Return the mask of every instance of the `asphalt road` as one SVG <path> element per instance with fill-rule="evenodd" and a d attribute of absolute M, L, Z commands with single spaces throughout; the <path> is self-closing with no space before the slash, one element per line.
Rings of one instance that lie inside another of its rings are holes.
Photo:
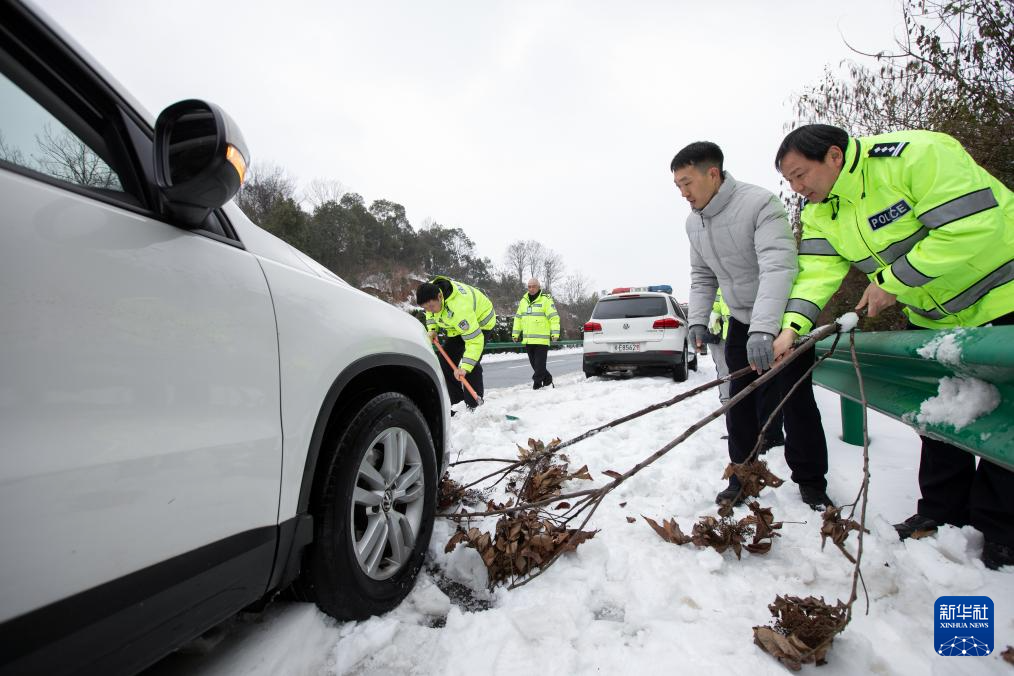
<path fill-rule="evenodd" d="M 484 385 L 487 390 L 512 386 L 522 384 L 532 384 L 532 369 L 526 357 L 521 359 L 483 364 L 483 373 Z M 550 352 L 547 362 L 547 368 L 554 377 L 582 370 L 582 353 L 577 353 L 555 356 Z"/>

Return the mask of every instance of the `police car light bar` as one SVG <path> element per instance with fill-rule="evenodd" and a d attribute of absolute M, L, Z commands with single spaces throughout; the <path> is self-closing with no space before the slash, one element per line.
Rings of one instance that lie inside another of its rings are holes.
<path fill-rule="evenodd" d="M 672 287 L 669 285 L 652 285 L 654 286 L 640 287 L 620 287 L 614 288 L 611 292 L 611 294 L 637 292 L 658 292 L 672 294 Z"/>

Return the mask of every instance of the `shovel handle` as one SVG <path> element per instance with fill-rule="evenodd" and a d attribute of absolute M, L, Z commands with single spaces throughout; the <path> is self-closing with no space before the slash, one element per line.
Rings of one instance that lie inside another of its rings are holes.
<path fill-rule="evenodd" d="M 484 402 L 482 398 L 477 394 L 469 382 L 463 378 L 458 378 L 459 381 L 474 399 L 478 405 L 482 405 Z M 433 343 L 438 351 L 450 366 L 452 369 L 456 369 L 457 367 L 447 354 L 436 338 L 433 338 Z"/>

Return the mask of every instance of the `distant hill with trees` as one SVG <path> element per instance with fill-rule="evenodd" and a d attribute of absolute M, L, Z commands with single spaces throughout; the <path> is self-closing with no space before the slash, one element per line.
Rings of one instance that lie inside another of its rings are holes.
<path fill-rule="evenodd" d="M 589 292 L 589 284 L 579 271 L 568 272 L 563 256 L 534 240 L 520 240 L 509 244 L 499 264 L 479 254 L 474 243 L 462 228 L 426 221 L 417 227 L 409 222 L 404 205 L 382 198 L 367 204 L 363 197 L 332 180 L 315 180 L 301 190 L 283 168 L 275 165 L 254 166 L 236 199 L 243 212 L 258 225 L 304 252 L 354 286 L 410 312 L 421 314 L 414 306 L 414 292 L 418 284 L 440 273 L 481 288 L 493 301 L 500 320 L 493 336 L 498 340 L 509 340 L 512 319 L 528 278 L 537 277 L 558 302 L 564 338 L 580 338 L 580 327 L 589 317 L 598 295 Z"/>

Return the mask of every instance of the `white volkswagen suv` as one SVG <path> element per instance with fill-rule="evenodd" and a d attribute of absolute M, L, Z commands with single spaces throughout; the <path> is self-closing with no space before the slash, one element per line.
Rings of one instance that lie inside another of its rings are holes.
<path fill-rule="evenodd" d="M 251 223 L 233 203 L 250 155 L 233 121 L 214 104 L 191 99 L 169 107 L 154 122 L 111 78 L 36 10 L 13 0 L 0 0 L 0 598 L 0 673 L 134 673 L 237 611 L 295 582 L 297 592 L 336 618 L 364 618 L 393 608 L 410 590 L 430 540 L 438 474 L 448 433 L 448 402 L 438 364 L 421 325 L 407 314 L 355 289 L 304 255 Z"/>
<path fill-rule="evenodd" d="M 687 317 L 668 285 L 617 288 L 599 299 L 588 322 L 583 326 L 583 369 L 587 378 L 610 371 L 661 370 L 669 372 L 678 383 L 688 379 L 688 370 L 697 370 L 696 353 L 689 351 L 687 340 L 688 330 Z"/>

